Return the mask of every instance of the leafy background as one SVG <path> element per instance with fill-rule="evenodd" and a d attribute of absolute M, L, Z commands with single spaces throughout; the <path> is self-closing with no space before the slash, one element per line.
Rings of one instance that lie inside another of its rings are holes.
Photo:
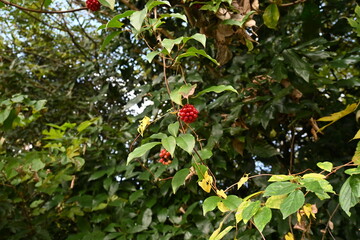
<path fill-rule="evenodd" d="M 61 15 L 39 14 L 7 6 L 0 8 L 1 31 L 0 54 L 1 95 L 0 114 L 1 189 L 0 194 L 0 237 L 8 239 L 208 239 L 223 219 L 223 212 L 216 210 L 203 214 L 203 201 L 214 194 L 207 194 L 199 186 L 195 175 L 173 194 L 171 179 L 179 170 L 191 167 L 191 155 L 176 147 L 173 163 L 167 167 L 157 162 L 160 146 L 155 147 L 144 157 L 126 164 L 130 149 L 155 140 L 149 137 L 160 132 L 169 135 L 168 125 L 176 121 L 176 116 L 168 112 L 172 105 L 164 83 L 161 58 L 155 57 L 151 63 L 145 58 L 149 51 L 146 43 L 153 47 L 158 43 L 150 33 L 143 32 L 138 39 L 129 31 L 114 34 L 116 28 L 97 30 L 100 25 L 105 24 L 115 16 L 129 9 L 142 10 L 147 1 L 115 1 L 114 10 L 103 7 L 96 13 L 81 11 Z M 327 128 L 316 137 L 312 132 L 311 118 L 316 119 L 344 110 L 346 106 L 359 101 L 359 43 L 355 24 L 346 18 L 355 19 L 356 1 L 326 1 L 308 0 L 289 6 L 280 6 L 288 1 L 276 1 L 278 7 L 266 1 L 260 1 L 260 12 L 252 18 L 256 21 L 256 42 L 250 47 L 235 41 L 228 45 L 233 57 L 220 67 L 205 57 L 183 58 L 179 66 L 166 69 L 171 90 L 183 86 L 183 77 L 189 84 L 197 84 L 195 94 L 211 86 L 232 85 L 240 94 L 227 91 L 219 93 L 211 92 L 189 100 L 200 112 L 198 121 L 190 126 L 197 132 L 202 145 L 213 153 L 205 162 L 216 177 L 218 189 L 224 189 L 237 182 L 244 175 L 297 173 L 309 169 L 320 173 L 317 163 L 327 161 L 339 166 L 348 163 L 353 158 L 358 140 L 351 140 L 358 130 L 358 119 L 351 113 Z M 328 178 L 335 192 L 330 199 L 320 200 L 313 193 L 307 194 L 305 203 L 316 204 L 318 211 L 315 218 L 307 219 L 307 230 L 293 229 L 295 239 L 359 239 L 358 205 L 350 209 L 350 217 L 338 206 L 340 189 L 349 177 L 342 167 Z M 272 220 L 262 231 L 267 240 L 283 238 L 297 222 L 296 216 L 285 219 L 279 210 L 272 210 Z M 167 18 L 161 28 L 174 37 L 189 36 L 199 32 L 199 28 L 176 18 Z M 85 6 L 84 1 L 11 1 L 28 8 L 73 9 Z M 228 194 L 244 198 L 269 186 L 268 176 L 249 179 L 239 190 L 232 188 Z M 261 239 L 260 234 L 253 225 L 241 222 L 236 231 L 231 231 L 224 239 L 254 239 Z M 185 48 L 195 47 L 215 58 L 219 47 L 214 39 L 209 37 L 204 48 L 200 42 L 190 39 Z M 157 119 L 136 142 L 138 123 L 145 115 Z M 157 7 L 159 13 L 170 12 L 184 13 L 185 9 L 179 1 L 170 1 L 172 7 Z M 232 225 L 236 218 L 232 215 L 224 220 L 226 226 Z M 110 33 L 114 37 L 106 46 L 102 43 Z M 130 20 L 126 18 L 120 21 L 129 27 Z M 264 199 L 254 199 L 254 208 Z M 358 178 L 352 177 L 355 186 L 359 186 Z M 272 20 L 264 17 L 265 12 L 272 15 Z M 280 17 L 276 23 L 276 8 Z M 318 121 L 320 127 L 326 124 Z"/>

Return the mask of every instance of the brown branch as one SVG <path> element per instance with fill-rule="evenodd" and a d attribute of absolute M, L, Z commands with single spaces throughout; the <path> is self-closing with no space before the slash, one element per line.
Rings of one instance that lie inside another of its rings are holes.
<path fill-rule="evenodd" d="M 77 8 L 79 9 L 74 9 L 59 11 L 50 11 L 39 9 L 34 9 L 23 7 L 14 3 L 9 2 L 5 0 L 0 0 L 0 2 L 4 3 L 6 5 L 12 6 L 24 11 L 34 12 L 38 13 L 55 14 L 61 14 L 66 13 L 80 11 L 89 9 L 87 7 Z"/>

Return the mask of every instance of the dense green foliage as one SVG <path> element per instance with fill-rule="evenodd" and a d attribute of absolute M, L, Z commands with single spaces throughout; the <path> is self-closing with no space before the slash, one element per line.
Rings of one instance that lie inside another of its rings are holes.
<path fill-rule="evenodd" d="M 0 142 L 0 239 L 208 239 L 220 225 L 225 230 L 223 239 L 280 239 L 292 232 L 295 239 L 359 239 L 360 170 L 359 118 L 360 82 L 359 26 L 360 11 L 354 0 L 259 1 L 259 7 L 255 6 L 257 1 L 210 1 L 199 9 L 193 6 L 194 1 L 99 1 L 113 9 L 104 6 L 96 13 L 81 11 L 59 14 L 34 13 L 32 9 L 74 9 L 85 6 L 85 1 L 19 1 L 11 1 L 28 9 L 23 10 L 0 3 Z M 236 2 L 253 2 L 243 22 L 230 18 L 223 22 L 215 13 L 227 8 L 233 15 Z M 188 126 L 177 118 L 177 112 L 187 101 L 199 110 L 198 120 Z M 171 165 L 159 164 L 159 151 L 165 147 L 173 156 Z M 208 194 L 202 184 L 212 180 L 212 190 Z M 143 132 L 138 132 L 139 120 L 143 120 Z M 146 125 L 146 115 L 151 125 Z"/>

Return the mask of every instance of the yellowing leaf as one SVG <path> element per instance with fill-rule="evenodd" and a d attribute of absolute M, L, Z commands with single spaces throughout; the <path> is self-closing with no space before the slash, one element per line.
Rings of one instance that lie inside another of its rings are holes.
<path fill-rule="evenodd" d="M 143 134 L 147 126 L 150 125 L 150 118 L 146 116 L 141 120 L 138 122 L 140 122 L 139 126 L 137 130 L 141 135 L 142 137 L 143 135 Z"/>
<path fill-rule="evenodd" d="M 283 201 L 284 201 L 287 196 L 287 194 L 283 195 L 280 195 L 272 196 L 269 198 L 267 200 L 265 204 L 268 208 L 276 209 L 280 209 L 280 206 Z"/>
<path fill-rule="evenodd" d="M 302 214 L 300 211 L 297 211 L 297 221 L 300 223 L 301 222 Z"/>
<path fill-rule="evenodd" d="M 285 240 L 295 240 L 295 239 L 292 233 L 290 232 L 288 232 L 285 236 Z"/>
<path fill-rule="evenodd" d="M 225 190 L 217 190 L 216 194 L 220 197 L 224 199 L 228 198 L 227 197 L 227 196 L 224 191 Z"/>
<path fill-rule="evenodd" d="M 357 108 L 359 104 L 360 103 L 352 103 L 354 104 L 347 105 L 347 106 L 344 110 L 334 113 L 329 116 L 323 117 L 317 120 L 318 121 L 329 121 L 332 122 L 319 129 L 320 132 L 324 130 L 324 129 L 340 119 L 349 114 L 355 111 Z"/>
<path fill-rule="evenodd" d="M 235 215 L 236 221 L 236 223 L 238 223 L 243 219 L 242 214 L 243 210 L 251 204 L 251 201 L 246 201 L 242 202 L 239 206 Z"/>
<path fill-rule="evenodd" d="M 314 206 L 310 204 L 307 204 L 303 206 L 303 210 L 305 214 L 308 218 L 310 218 L 310 214 L 313 218 L 317 218 L 315 217 Z"/>
<path fill-rule="evenodd" d="M 301 178 L 306 179 L 325 179 L 326 176 L 321 174 L 315 173 L 311 173 L 307 174 L 303 175 L 303 177 Z"/>
<path fill-rule="evenodd" d="M 215 230 L 210 237 L 209 240 L 214 240 L 220 232 L 223 224 L 223 222 L 221 222 L 218 229 Z"/>
<path fill-rule="evenodd" d="M 220 201 L 220 202 L 217 203 L 217 206 L 220 211 L 224 213 L 225 212 L 230 211 L 230 209 L 226 207 L 224 203 Z"/>
<path fill-rule="evenodd" d="M 245 174 L 239 181 L 237 184 L 237 189 L 240 189 L 243 184 L 247 182 L 249 178 L 248 177 L 249 174 Z"/>
<path fill-rule="evenodd" d="M 355 139 L 360 139 L 360 130 L 358 130 L 358 131 L 352 140 Z"/>
<path fill-rule="evenodd" d="M 199 186 L 206 192 L 208 193 L 210 192 L 213 181 L 213 178 L 209 175 L 207 171 L 206 171 L 204 175 L 204 177 L 202 181 L 198 182 Z"/>

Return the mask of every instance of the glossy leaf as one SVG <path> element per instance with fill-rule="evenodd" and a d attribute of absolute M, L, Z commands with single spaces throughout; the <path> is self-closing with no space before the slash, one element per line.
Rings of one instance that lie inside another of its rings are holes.
<path fill-rule="evenodd" d="M 345 182 L 342 186 L 340 190 L 339 196 L 339 200 L 341 208 L 343 209 L 348 216 L 351 216 L 350 209 L 360 202 L 360 176 L 358 175 L 351 175 Z"/>
<path fill-rule="evenodd" d="M 176 145 L 176 140 L 174 136 L 168 136 L 170 137 L 163 138 L 162 137 L 161 142 L 164 148 L 170 153 L 172 157 L 174 157 L 174 153 Z"/>
<path fill-rule="evenodd" d="M 194 148 L 195 144 L 195 139 L 193 135 L 189 134 L 183 134 L 176 138 L 176 144 L 181 148 L 190 154 L 191 154 Z"/>
<path fill-rule="evenodd" d="M 197 94 L 197 97 L 202 95 L 206 93 L 212 92 L 219 93 L 226 91 L 231 91 L 237 93 L 238 93 L 232 86 L 220 85 L 218 86 L 213 86 L 208 88 L 201 91 Z"/>
<path fill-rule="evenodd" d="M 137 158 L 143 156 L 146 152 L 150 150 L 154 147 L 162 143 L 158 142 L 151 142 L 153 143 L 148 143 L 140 146 L 138 147 L 132 152 L 128 155 L 127 160 L 127 164 L 129 164 L 132 159 Z"/>
<path fill-rule="evenodd" d="M 171 124 L 170 123 L 168 127 L 168 131 L 172 136 L 176 137 L 178 133 L 179 129 L 179 123 L 178 121 L 176 122 Z"/>
<path fill-rule="evenodd" d="M 185 180 L 188 175 L 190 172 L 190 171 L 187 167 L 176 172 L 177 173 L 173 176 L 171 184 L 172 184 L 172 189 L 174 194 L 175 194 L 177 190 L 180 186 L 185 184 Z"/>

